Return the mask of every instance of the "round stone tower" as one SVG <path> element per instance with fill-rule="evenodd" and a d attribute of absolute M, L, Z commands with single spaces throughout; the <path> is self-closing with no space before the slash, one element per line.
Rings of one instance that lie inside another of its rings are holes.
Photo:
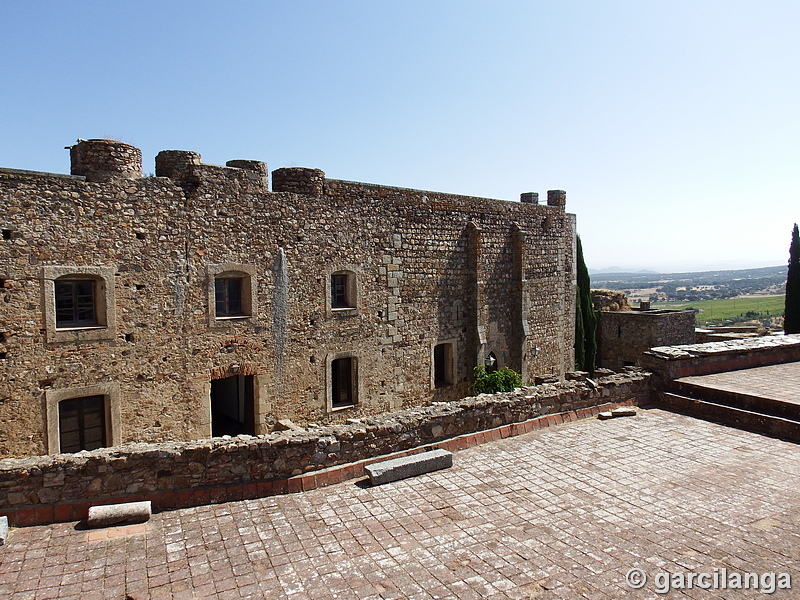
<path fill-rule="evenodd" d="M 136 179 L 142 177 L 142 155 L 139 149 L 124 143 L 111 140 L 92 139 L 90 140 L 80 140 L 77 144 L 70 147 L 71 169 L 71 174 L 85 176 L 88 181 L 97 182 L 105 182 L 122 179 Z"/>

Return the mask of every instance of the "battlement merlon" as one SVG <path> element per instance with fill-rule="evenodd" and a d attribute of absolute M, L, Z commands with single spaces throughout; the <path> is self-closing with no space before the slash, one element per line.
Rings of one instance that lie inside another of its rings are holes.
<path fill-rule="evenodd" d="M 170 178 L 182 187 L 190 186 L 195 187 L 200 186 L 206 181 L 214 181 L 234 179 L 245 185 L 252 186 L 263 191 L 269 191 L 269 172 L 266 163 L 260 161 L 239 159 L 227 161 L 225 166 L 209 165 L 202 163 L 201 154 L 191 151 L 165 150 L 158 153 L 155 160 L 156 176 Z"/>
<path fill-rule="evenodd" d="M 169 178 L 188 191 L 212 182 L 223 183 L 235 180 L 251 189 L 269 192 L 269 173 L 266 162 L 239 159 L 227 161 L 225 166 L 204 164 L 199 153 L 191 151 L 165 150 L 158 153 L 155 160 L 155 176 Z M 464 202 L 494 200 L 459 195 L 340 180 L 326 179 L 324 170 L 300 167 L 288 167 L 274 170 L 272 174 L 273 192 L 283 192 L 312 197 L 347 195 L 359 191 L 383 197 L 401 194 L 405 197 L 417 197 L 423 201 Z M 70 150 L 72 176 L 80 176 L 91 182 L 109 182 L 142 178 L 142 155 L 140 150 L 134 146 L 111 140 L 91 139 L 78 141 L 76 145 L 66 147 Z M 546 205 L 565 210 L 566 192 L 562 190 L 548 190 Z M 520 204 L 539 206 L 539 194 L 535 192 L 525 192 L 520 195 Z"/>

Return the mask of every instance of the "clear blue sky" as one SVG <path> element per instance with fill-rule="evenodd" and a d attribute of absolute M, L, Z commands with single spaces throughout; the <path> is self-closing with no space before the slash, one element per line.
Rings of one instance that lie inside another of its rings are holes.
<path fill-rule="evenodd" d="M 514 200 L 524 191 L 567 190 L 568 211 L 576 213 L 589 267 L 619 266 L 672 270 L 786 264 L 792 224 L 800 218 L 800 3 L 794 0 L 467 1 L 189 1 L 71 2 L 4 2 L 0 8 L 0 109 L 0 167 L 69 172 L 67 145 L 80 138 L 110 137 L 142 148 L 145 172 L 154 172 L 154 154 L 163 149 L 194 150 L 213 165 L 237 158 L 264 160 L 272 170 L 286 165 L 322 168 L 329 177 Z"/>

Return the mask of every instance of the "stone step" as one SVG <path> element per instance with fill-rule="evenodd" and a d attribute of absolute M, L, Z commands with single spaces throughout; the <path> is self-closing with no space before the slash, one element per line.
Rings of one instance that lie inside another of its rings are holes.
<path fill-rule="evenodd" d="M 737 392 L 720 389 L 685 381 L 679 379 L 668 383 L 667 391 L 681 395 L 731 407 L 800 422 L 800 404 L 788 402 Z"/>
<path fill-rule="evenodd" d="M 694 417 L 785 440 L 800 443 L 800 422 L 754 411 L 751 411 L 690 397 L 672 392 L 658 392 L 659 401 L 671 409 Z"/>

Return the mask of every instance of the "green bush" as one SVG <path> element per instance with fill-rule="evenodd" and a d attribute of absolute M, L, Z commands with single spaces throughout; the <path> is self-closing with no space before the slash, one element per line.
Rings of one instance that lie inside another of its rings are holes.
<path fill-rule="evenodd" d="M 521 385 L 522 375 L 507 367 L 498 370 L 493 372 L 487 372 L 485 366 L 479 365 L 474 368 L 473 372 L 475 379 L 474 383 L 470 387 L 470 391 L 475 394 L 485 393 L 508 392 Z"/>

